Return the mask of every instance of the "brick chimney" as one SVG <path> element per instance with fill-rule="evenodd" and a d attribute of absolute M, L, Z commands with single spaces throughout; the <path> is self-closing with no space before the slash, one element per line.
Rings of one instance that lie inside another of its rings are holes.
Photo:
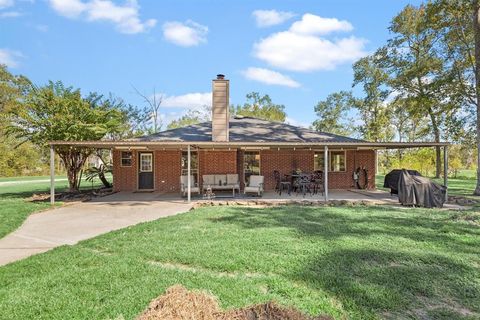
<path fill-rule="evenodd" d="M 229 80 L 226 80 L 224 74 L 218 74 L 216 79 L 212 80 L 212 141 L 225 142 L 229 142 Z"/>

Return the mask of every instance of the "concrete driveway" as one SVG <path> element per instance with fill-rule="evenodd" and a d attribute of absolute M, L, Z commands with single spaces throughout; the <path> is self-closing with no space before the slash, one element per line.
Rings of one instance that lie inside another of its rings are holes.
<path fill-rule="evenodd" d="M 150 221 L 188 211 L 192 206 L 181 200 L 168 200 L 155 193 L 118 193 L 86 202 L 66 205 L 62 207 L 30 215 L 20 228 L 0 240 L 0 266 L 25 258 L 29 256 L 47 251 L 55 247 L 67 244 L 72 245 L 82 240 L 94 237 L 101 234 L 143 222 Z"/>

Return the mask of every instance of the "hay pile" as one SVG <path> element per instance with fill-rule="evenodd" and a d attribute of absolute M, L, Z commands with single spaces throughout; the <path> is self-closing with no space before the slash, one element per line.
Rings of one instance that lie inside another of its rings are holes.
<path fill-rule="evenodd" d="M 255 305 L 248 307 L 226 311 L 221 310 L 216 298 L 203 292 L 189 291 L 182 286 L 176 285 L 167 289 L 166 293 L 153 300 L 145 311 L 141 315 L 137 317 L 137 320 L 179 320 L 184 319 L 207 320 L 309 320 L 329 320 L 333 318 L 326 316 L 321 316 L 313 318 L 302 314 L 297 309 L 281 307 L 273 302 Z"/>

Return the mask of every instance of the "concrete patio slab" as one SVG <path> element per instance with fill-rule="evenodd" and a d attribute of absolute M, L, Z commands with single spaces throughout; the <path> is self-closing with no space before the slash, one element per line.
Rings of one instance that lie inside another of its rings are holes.
<path fill-rule="evenodd" d="M 193 206 L 182 200 L 170 201 L 163 199 L 159 201 L 158 194 L 148 193 L 117 193 L 112 195 L 96 199 L 92 201 L 67 205 L 62 207 L 30 215 L 20 228 L 0 240 L 0 266 L 35 254 L 44 252 L 61 245 L 72 245 L 82 240 L 94 237 L 98 235 L 140 223 L 150 221 L 188 211 Z"/>

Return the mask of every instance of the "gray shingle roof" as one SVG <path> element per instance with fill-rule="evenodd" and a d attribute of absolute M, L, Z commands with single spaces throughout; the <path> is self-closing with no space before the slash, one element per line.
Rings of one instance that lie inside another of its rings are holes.
<path fill-rule="evenodd" d="M 236 117 L 230 119 L 229 136 L 231 142 L 288 142 L 301 142 L 305 143 L 330 142 L 365 142 L 365 141 L 342 136 L 329 133 L 319 132 L 278 122 L 268 121 L 250 117 Z M 157 142 L 175 141 L 194 142 L 205 142 L 212 141 L 211 132 L 211 121 L 197 124 L 175 129 L 168 130 L 149 135 L 131 139 L 128 141 Z"/>

